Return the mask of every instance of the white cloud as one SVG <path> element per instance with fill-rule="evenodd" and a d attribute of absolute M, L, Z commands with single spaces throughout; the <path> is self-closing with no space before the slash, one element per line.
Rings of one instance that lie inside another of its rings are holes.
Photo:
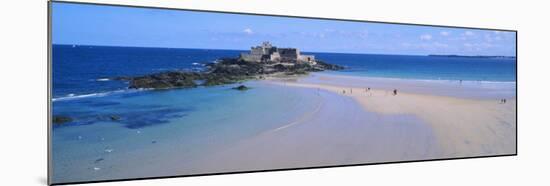
<path fill-rule="evenodd" d="M 249 28 L 247 28 L 243 30 L 243 32 L 250 35 L 250 34 L 254 34 L 253 30 Z"/>
<path fill-rule="evenodd" d="M 489 33 L 485 34 L 485 41 L 490 43 L 495 42 L 501 41 L 503 38 L 501 34 L 500 33 L 496 34 L 498 33 L 492 34 Z"/>
<path fill-rule="evenodd" d="M 440 35 L 445 36 L 449 36 L 450 34 L 451 33 L 446 31 L 442 31 L 441 30 Z"/>
<path fill-rule="evenodd" d="M 405 49 L 419 49 L 431 51 L 446 50 L 447 50 L 452 47 L 447 44 L 438 42 L 426 42 L 414 43 L 402 42 L 404 43 L 400 43 L 401 47 Z"/>
<path fill-rule="evenodd" d="M 490 43 L 483 42 L 481 43 L 463 43 L 463 47 L 464 46 L 466 50 L 473 51 L 482 51 L 491 48 L 495 47 L 496 46 Z"/>
<path fill-rule="evenodd" d="M 433 37 L 429 34 L 424 34 L 420 36 L 420 39 L 423 40 L 431 40 L 432 38 Z"/>
<path fill-rule="evenodd" d="M 323 39 L 328 35 L 323 32 L 313 32 L 299 31 L 301 32 L 297 32 L 300 36 L 308 38 Z"/>

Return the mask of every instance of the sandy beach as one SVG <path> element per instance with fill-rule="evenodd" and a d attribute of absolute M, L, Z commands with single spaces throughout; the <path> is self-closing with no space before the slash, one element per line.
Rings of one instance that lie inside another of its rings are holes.
<path fill-rule="evenodd" d="M 500 95 L 508 100 L 504 104 L 500 102 L 500 97 L 491 98 L 480 94 L 473 96 L 475 99 L 460 98 L 449 96 L 430 95 L 426 93 L 411 93 L 399 91 L 394 97 L 392 90 L 376 89 L 372 89 L 369 91 L 362 87 L 348 87 L 326 84 L 316 84 L 298 83 L 286 83 L 286 85 L 304 87 L 319 88 L 351 97 L 358 102 L 368 111 L 383 114 L 411 114 L 420 118 L 428 123 L 435 130 L 440 147 L 444 150 L 442 156 L 468 156 L 485 155 L 515 153 L 515 120 L 516 106 L 515 97 Z M 411 89 L 417 85 L 402 85 L 395 89 L 404 90 Z M 339 76 L 329 76 L 325 75 L 318 78 L 326 80 L 340 78 Z M 341 90 L 351 89 L 346 93 L 341 93 Z M 479 97 L 485 97 L 485 99 L 479 99 Z"/>
<path fill-rule="evenodd" d="M 377 78 L 363 78 L 321 74 L 317 74 L 304 78 L 272 78 L 267 82 L 286 87 L 305 88 L 314 90 L 314 95 L 324 98 L 317 108 L 292 122 L 240 142 L 205 158 L 195 170 L 199 172 L 253 170 L 316 166 L 322 166 L 415 160 L 515 154 L 516 146 L 516 102 L 513 94 L 496 94 L 492 91 L 499 91 L 493 87 L 485 88 L 465 86 L 459 92 L 460 86 L 431 83 L 419 84 L 413 81 Z M 398 95 L 393 95 L 393 89 L 376 88 L 366 89 L 371 85 L 381 85 L 393 87 L 385 83 L 393 83 Z M 506 97 L 506 103 L 500 103 L 501 97 Z M 429 91 L 438 92 L 432 96 Z"/>
<path fill-rule="evenodd" d="M 313 73 L 306 76 L 281 76 L 245 83 L 253 89 L 243 92 L 237 92 L 227 87 L 217 87 L 213 90 L 207 89 L 181 90 L 154 92 L 154 96 L 148 95 L 128 97 L 124 101 L 142 103 L 150 101 L 159 104 L 159 100 L 166 100 L 166 104 L 179 105 L 190 105 L 188 96 L 196 94 L 209 94 L 209 100 L 215 96 L 232 94 L 231 99 L 219 97 L 217 101 L 196 103 L 196 108 L 208 112 L 193 112 L 185 117 L 175 118 L 166 124 L 134 130 L 129 130 L 111 122 L 57 129 L 57 144 L 63 144 L 56 157 L 65 159 L 58 167 L 58 180 L 77 181 L 93 178 L 99 180 L 106 179 L 154 176 L 187 175 L 226 172 L 295 168 L 434 159 L 515 154 L 516 108 L 514 85 L 467 82 L 450 82 L 406 80 L 335 75 L 320 73 Z M 392 94 L 393 89 L 398 89 L 397 95 Z M 506 103 L 498 102 L 503 98 L 507 99 Z"/>
<path fill-rule="evenodd" d="M 49 22 L 53 22 L 48 43 L 48 184 L 58 184 L 197 175 L 388 163 L 512 155 L 517 155 L 516 95 L 518 70 L 516 31 L 509 30 L 423 25 L 398 24 L 277 16 L 251 15 L 217 12 L 178 11 L 117 6 L 113 7 L 59 2 L 49 3 Z"/>

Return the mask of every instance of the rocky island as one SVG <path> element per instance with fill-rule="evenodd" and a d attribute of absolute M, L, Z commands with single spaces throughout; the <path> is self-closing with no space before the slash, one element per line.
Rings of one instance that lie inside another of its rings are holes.
<path fill-rule="evenodd" d="M 262 79 L 266 76 L 278 74 L 295 75 L 307 74 L 309 72 L 313 72 L 329 70 L 342 70 L 342 66 L 326 63 L 320 60 L 316 60 L 313 55 L 302 55 L 298 49 L 294 48 L 278 48 L 272 45 L 268 42 L 263 42 L 261 46 L 252 47 L 250 53 L 242 53 L 239 57 L 233 58 L 222 58 L 213 63 L 206 64 L 206 69 L 200 72 L 184 71 L 171 71 L 158 73 L 135 77 L 118 77 L 117 80 L 129 81 L 129 88 L 136 89 L 159 89 L 182 88 L 191 88 L 199 86 L 209 86 L 229 84 L 240 82 L 251 79 Z"/>

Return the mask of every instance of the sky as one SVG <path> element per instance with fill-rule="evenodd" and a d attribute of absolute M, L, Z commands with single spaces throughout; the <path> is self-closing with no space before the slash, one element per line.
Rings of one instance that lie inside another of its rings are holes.
<path fill-rule="evenodd" d="M 394 24 L 295 18 L 219 13 L 143 8 L 61 3 L 53 3 L 52 14 L 52 38 L 53 44 L 70 44 L 85 45 L 184 48 L 230 49 L 246 50 L 253 46 L 259 45 L 263 41 L 268 41 L 279 47 L 291 47 L 298 48 L 302 51 L 317 52 L 418 55 L 440 54 L 445 55 L 478 55 L 515 56 L 516 46 L 516 37 L 515 32 L 488 30 Z"/>

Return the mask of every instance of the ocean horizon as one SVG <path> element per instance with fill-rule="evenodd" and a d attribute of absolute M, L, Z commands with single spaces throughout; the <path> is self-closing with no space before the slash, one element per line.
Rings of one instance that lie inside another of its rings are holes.
<path fill-rule="evenodd" d="M 342 52 L 320 51 L 300 51 L 303 53 L 322 53 L 341 54 L 345 54 L 368 55 L 384 55 L 407 56 L 420 56 L 443 57 L 469 57 L 476 58 L 491 57 L 496 58 L 500 57 L 504 58 L 513 59 L 517 57 L 515 56 L 485 55 L 474 55 L 472 56 L 468 55 L 446 54 L 426 54 L 422 55 L 418 54 L 402 54 L 386 53 L 388 54 L 380 53 L 369 53 L 347 52 Z M 231 51 L 248 52 L 250 49 L 235 49 L 213 48 L 198 48 L 176 47 L 172 47 L 150 46 L 140 46 L 108 45 L 104 45 L 82 44 L 52 44 L 52 46 L 88 47 L 110 47 L 133 48 L 140 48 L 163 49 L 178 49 L 201 50 L 226 50 Z"/>
<path fill-rule="evenodd" d="M 93 96 L 99 96 L 114 93 L 119 93 L 125 90 L 127 86 L 124 81 L 112 81 L 112 78 L 127 76 L 134 76 L 173 70 L 182 70 L 199 71 L 204 70 L 205 64 L 214 62 L 218 59 L 226 57 L 236 57 L 246 50 L 204 49 L 145 47 L 129 47 L 57 44 L 52 47 L 53 53 L 53 101 Z M 421 55 L 362 54 L 348 53 L 304 52 L 302 53 L 314 55 L 320 60 L 346 67 L 346 69 L 339 71 L 325 72 L 333 74 L 380 78 L 411 79 L 420 80 L 467 81 L 490 83 L 495 82 L 516 82 L 516 58 L 478 58 L 452 57 Z"/>
<path fill-rule="evenodd" d="M 54 2 L 49 6 L 48 85 L 48 184 L 63 184 L 279 170 L 499 156 L 517 155 L 517 31 L 492 29 L 328 19 L 196 11 Z"/>
<path fill-rule="evenodd" d="M 162 90 L 128 89 L 128 81 L 117 81 L 116 77 L 130 77 L 175 70 L 204 71 L 206 63 L 212 63 L 221 58 L 238 56 L 243 50 L 187 49 L 99 46 L 53 45 L 52 83 L 52 116 L 66 116 L 72 119 L 61 125 L 53 125 L 52 136 L 53 179 L 57 182 L 79 181 L 181 174 L 193 174 L 211 171 L 235 171 L 239 166 L 229 166 L 207 165 L 211 158 L 222 162 L 234 155 L 216 157 L 215 153 L 232 146 L 241 147 L 243 140 L 271 135 L 291 127 L 301 139 L 316 139 L 316 133 L 327 135 L 342 128 L 332 124 L 343 122 L 352 125 L 345 130 L 361 129 L 368 132 L 343 141 L 350 142 L 357 138 L 373 142 L 366 145 L 373 148 L 363 152 L 369 154 L 353 160 L 333 158 L 324 162 L 302 160 L 292 163 L 294 157 L 278 160 L 290 160 L 277 165 L 283 168 L 352 163 L 376 162 L 407 159 L 412 160 L 443 156 L 445 151 L 436 145 L 436 134 L 426 121 L 410 114 L 381 115 L 377 113 L 364 111 L 360 103 L 332 91 L 302 87 L 293 87 L 267 80 L 249 80 L 241 83 L 215 86 Z M 364 93 L 366 85 L 378 90 L 380 95 L 389 95 L 381 91 L 399 87 L 399 91 L 474 99 L 515 98 L 516 63 L 515 59 L 361 54 L 303 52 L 326 62 L 347 67 L 340 71 L 315 72 L 291 82 L 346 87 L 343 91 L 358 87 L 354 92 Z M 376 141 L 385 141 L 397 147 L 398 153 L 381 149 Z M 257 158 L 259 164 L 249 165 L 249 169 L 269 167 Z M 244 85 L 251 88 L 245 91 L 232 90 L 236 85 Z M 357 144 L 359 146 L 342 150 L 343 155 L 366 144 Z M 301 128 L 320 124 L 320 128 L 299 130 Z M 413 140 L 419 140 L 413 145 L 403 145 Z M 279 141 L 271 139 L 264 142 L 271 143 Z M 317 144 L 316 140 L 302 143 Z M 148 168 L 142 168 L 140 164 L 146 164 Z M 399 131 L 408 131 L 405 136 Z M 227 149 L 222 152 L 230 152 L 234 149 Z M 236 156 L 240 157 L 242 152 L 237 152 Z M 269 152 L 260 150 L 255 153 Z"/>

